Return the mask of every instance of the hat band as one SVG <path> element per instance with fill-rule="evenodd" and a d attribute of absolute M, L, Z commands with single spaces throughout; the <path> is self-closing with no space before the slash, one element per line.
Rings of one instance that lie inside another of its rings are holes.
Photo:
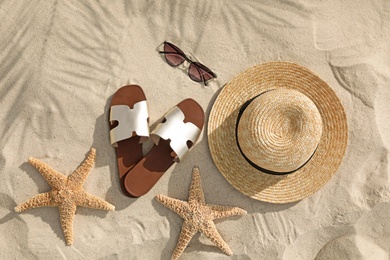
<path fill-rule="evenodd" d="M 299 170 L 300 169 L 308 163 L 314 155 L 317 149 L 318 148 L 315 149 L 313 153 L 308 159 L 308 160 L 295 170 L 286 172 L 279 172 L 266 169 L 259 166 L 252 161 L 246 156 L 242 150 L 238 141 L 238 126 L 242 115 L 245 110 L 252 101 L 258 97 L 265 93 L 274 90 L 272 89 L 264 92 L 260 94 L 245 102 L 240 108 L 236 123 L 235 135 L 236 139 L 237 147 L 238 147 L 240 152 L 245 159 L 251 166 L 260 171 L 268 174 L 277 175 L 284 175 L 292 173 Z"/>

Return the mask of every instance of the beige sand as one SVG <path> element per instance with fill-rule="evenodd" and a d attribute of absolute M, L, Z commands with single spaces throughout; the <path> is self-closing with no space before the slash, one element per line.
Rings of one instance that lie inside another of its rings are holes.
<path fill-rule="evenodd" d="M 360 1 L 249 1 L 112 1 L 5 1 L 0 4 L 0 259 L 169 259 L 176 244 L 182 221 L 176 214 L 167 210 L 153 199 L 156 194 L 162 194 L 186 200 L 193 166 L 198 165 L 201 169 L 203 186 L 208 203 L 237 206 L 249 211 L 246 216 L 216 221 L 217 228 L 234 253 L 233 259 L 332 259 L 387 257 L 390 251 L 390 201 L 388 153 L 390 146 L 390 30 L 389 2 L 384 0 Z M 307 67 L 329 83 L 340 98 L 347 113 L 350 137 L 346 155 L 339 170 L 331 181 L 317 193 L 297 203 L 282 205 L 274 205 L 253 200 L 236 191 L 218 172 L 211 159 L 204 130 L 201 140 L 181 163 L 172 167 L 155 187 L 143 198 L 130 199 L 122 195 L 119 186 L 114 150 L 109 144 L 107 115 L 110 96 L 121 86 L 129 83 L 142 85 L 149 102 L 151 122 L 155 122 L 171 107 L 187 97 L 197 100 L 208 113 L 219 89 L 238 73 L 256 64 L 276 60 L 292 61 Z M 47 183 L 26 161 L 32 155 L 68 175 L 82 160 L 91 146 L 97 149 L 96 165 L 84 186 L 85 190 L 116 205 L 116 212 L 77 208 L 74 226 L 74 245 L 66 247 L 56 208 L 39 208 L 20 214 L 14 212 L 13 208 L 33 195 L 49 190 Z M 207 88 L 190 80 L 186 73 L 187 63 L 180 68 L 171 68 L 157 52 L 163 40 L 170 40 L 216 72 L 218 76 Z M 195 236 L 181 259 L 225 259 L 229 258 L 202 236 Z M 374 249 L 377 257 L 369 254 Z"/>

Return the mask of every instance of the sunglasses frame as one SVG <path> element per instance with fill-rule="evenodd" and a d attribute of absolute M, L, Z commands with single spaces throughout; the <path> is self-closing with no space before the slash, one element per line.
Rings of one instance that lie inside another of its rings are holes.
<path fill-rule="evenodd" d="M 191 65 L 194 65 L 198 72 L 201 77 L 201 81 L 198 81 L 194 79 L 190 76 L 190 67 L 189 67 L 188 71 L 188 75 L 191 79 L 192 80 L 196 82 L 201 82 L 203 81 L 204 85 L 207 86 L 207 81 L 217 77 L 215 73 L 213 72 L 207 67 L 199 62 L 193 61 L 185 55 L 183 51 L 175 45 L 169 42 L 165 41 L 164 42 L 164 48 L 165 50 L 165 45 L 168 45 L 172 48 L 178 52 L 173 52 L 159 51 L 160 54 L 174 54 L 179 55 L 184 59 L 183 61 L 176 65 L 172 64 L 167 58 L 166 55 L 164 55 L 165 58 L 168 64 L 173 67 L 176 67 L 180 65 L 185 61 L 189 62 L 191 67 Z M 201 70 L 203 70 L 210 74 L 213 77 L 206 81 Z"/>

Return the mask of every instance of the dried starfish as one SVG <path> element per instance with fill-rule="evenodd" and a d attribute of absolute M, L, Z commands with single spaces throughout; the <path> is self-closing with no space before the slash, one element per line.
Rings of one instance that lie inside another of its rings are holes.
<path fill-rule="evenodd" d="M 184 220 L 178 242 L 171 259 L 177 259 L 182 253 L 191 239 L 197 232 L 201 232 L 207 237 L 219 248 L 225 253 L 230 256 L 233 252 L 222 238 L 218 232 L 213 221 L 213 220 L 236 215 L 243 215 L 247 213 L 242 208 L 217 205 L 207 204 L 205 202 L 203 190 L 201 184 L 199 169 L 198 167 L 193 167 L 192 178 L 189 194 L 188 202 L 168 197 L 164 195 L 160 195 L 156 196 L 157 201 L 158 201 L 179 215 Z"/>
<path fill-rule="evenodd" d="M 82 187 L 93 166 L 96 155 L 96 150 L 92 147 L 87 157 L 83 162 L 73 173 L 68 176 L 66 176 L 56 171 L 40 160 L 30 157 L 28 162 L 37 169 L 52 188 L 52 190 L 48 192 L 39 194 L 31 198 L 27 201 L 14 208 L 16 212 L 20 212 L 34 208 L 47 206 L 59 208 L 60 218 L 61 225 L 65 236 L 66 244 L 70 246 L 73 242 L 73 221 L 77 206 L 87 207 L 96 209 L 109 210 L 114 210 L 114 206 L 105 201 L 86 192 Z"/>

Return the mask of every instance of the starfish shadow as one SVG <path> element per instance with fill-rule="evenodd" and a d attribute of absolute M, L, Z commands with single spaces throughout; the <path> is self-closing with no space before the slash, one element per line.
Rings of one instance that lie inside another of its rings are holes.
<path fill-rule="evenodd" d="M 43 221 L 47 223 L 55 234 L 59 238 L 64 242 L 64 245 L 66 243 L 65 239 L 64 234 L 61 227 L 59 212 L 57 207 L 44 207 L 40 208 L 35 208 L 18 214 L 30 214 L 34 216 L 35 217 L 39 217 Z"/>
<path fill-rule="evenodd" d="M 27 162 L 25 162 L 21 164 L 19 168 L 24 171 L 26 172 L 36 185 L 38 188 L 38 193 L 41 193 L 49 191 L 51 189 L 49 185 L 38 171 L 32 166 Z"/>
<path fill-rule="evenodd" d="M 3 215 L 0 219 L 0 225 L 1 225 L 8 222 L 9 221 L 14 218 L 16 218 L 20 219 L 19 215 L 15 212 L 14 208 L 17 206 L 16 204 L 9 195 L 2 193 L 0 193 L 0 208 L 5 208 L 9 210 L 10 212 L 4 216 Z"/>

